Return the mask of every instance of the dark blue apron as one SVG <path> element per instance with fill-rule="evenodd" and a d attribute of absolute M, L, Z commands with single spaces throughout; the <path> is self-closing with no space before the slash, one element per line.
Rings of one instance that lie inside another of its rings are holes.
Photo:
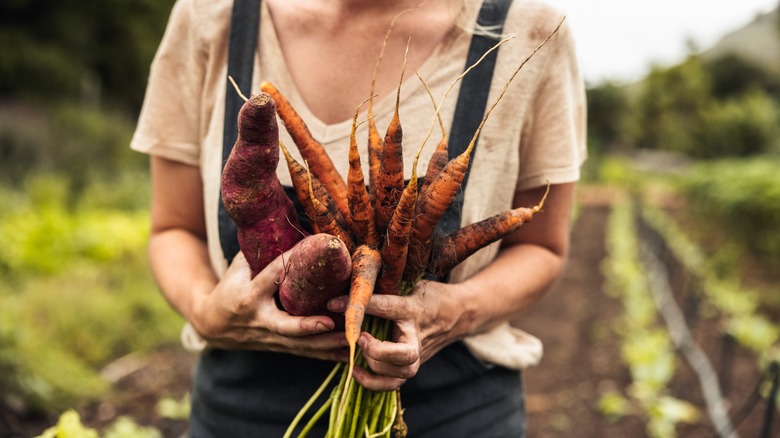
<path fill-rule="evenodd" d="M 213 349 L 203 353 L 196 370 L 193 394 L 190 431 L 192 437 L 280 437 L 300 409 L 333 368 L 334 363 L 278 353 Z M 519 371 L 488 365 L 474 357 L 462 343 L 458 342 L 445 348 L 421 366 L 417 375 L 402 386 L 402 402 L 410 438 L 524 437 L 525 415 L 521 378 Z M 449 156 L 454 157 L 466 149 L 484 114 L 497 54 L 494 50 L 479 66 L 463 79 L 450 135 Z M 260 0 L 236 0 L 233 7 L 228 62 L 228 71 L 246 95 L 251 91 L 252 66 L 258 35 Z M 237 137 L 236 118 L 242 103 L 230 84 L 226 83 L 226 97 L 223 165 Z M 229 263 L 239 251 L 235 225 L 225 211 L 220 198 L 219 209 L 220 240 L 226 259 Z M 500 34 L 511 0 L 490 1 L 483 4 L 478 19 L 479 25 L 488 26 Z M 438 232 L 446 233 L 459 228 L 463 195 L 462 189 L 440 223 Z M 493 39 L 475 34 L 470 45 L 466 67 L 471 65 L 496 43 Z M 315 437 L 325 436 L 326 418 L 309 435 Z"/>

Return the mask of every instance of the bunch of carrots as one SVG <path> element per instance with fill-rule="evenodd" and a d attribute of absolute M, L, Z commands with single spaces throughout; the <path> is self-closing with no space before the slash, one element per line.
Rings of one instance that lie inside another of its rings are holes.
<path fill-rule="evenodd" d="M 349 366 L 338 364 L 291 423 L 285 437 L 292 436 L 308 411 L 341 371 L 340 378 L 327 399 L 302 427 L 298 436 L 305 436 L 319 419 L 329 412 L 329 438 L 406 436 L 399 391 L 379 392 L 367 390 L 354 381 L 352 374 L 355 365 L 367 367 L 356 345 L 360 333 L 365 330 L 380 340 L 388 340 L 391 333 L 391 322 L 364 314 L 372 293 L 406 295 L 427 275 L 443 275 L 477 251 L 515 231 L 542 209 L 544 198 L 536 206 L 509 210 L 444 236 L 438 236 L 433 232 L 459 189 L 469 166 L 470 157 L 482 126 L 522 66 L 557 32 L 558 28 L 517 68 L 494 104 L 489 108 L 466 150 L 452 159 L 448 158 L 446 130 L 438 114 L 441 104 L 434 105 L 443 136 L 429 163 L 423 183 L 417 177 L 417 163 L 424 144 L 417 150 L 409 183 L 404 182 L 402 131 L 399 113 L 400 81 L 393 116 L 384 136 L 380 135 L 373 117 L 372 98 L 368 100 L 368 185 L 365 181 L 356 138 L 358 109 L 353 117 L 349 153 L 349 170 L 345 181 L 320 143 L 313 138 L 305 123 L 279 90 L 266 81 L 260 85 L 262 93 L 249 99 L 239 115 L 239 138 L 223 173 L 223 197 L 228 211 L 238 224 L 240 245 L 256 275 L 268 261 L 252 265 L 257 255 L 287 250 L 301 240 L 297 219 L 290 211 L 289 200 L 280 198 L 278 180 L 273 173 L 255 169 L 275 169 L 280 149 L 285 157 L 297 197 L 311 222 L 314 236 L 326 234 L 330 252 L 344 268 L 331 274 L 339 279 L 326 295 L 322 297 L 327 272 L 307 283 L 312 291 L 293 290 L 291 296 L 300 298 L 294 314 L 317 314 L 323 311 L 326 300 L 348 288 L 349 300 L 344 317 L 344 329 L 350 352 Z M 305 162 L 298 163 L 279 140 L 275 117 L 268 120 L 267 113 L 275 109 Z M 267 203 L 272 200 L 273 210 L 246 219 L 246 211 Z M 312 275 L 307 267 L 325 264 L 320 260 L 286 275 L 291 277 Z M 266 114 L 259 129 L 249 117 L 261 113 Z M 309 257 L 326 244 L 310 243 Z M 278 235 L 289 236 L 296 232 L 300 237 L 280 240 Z M 456 79 L 453 85 L 471 70 L 472 66 Z M 334 243 L 343 244 L 343 249 L 337 249 Z M 434 129 L 434 119 L 426 140 Z M 268 235 L 269 228 L 275 230 L 273 236 Z"/>

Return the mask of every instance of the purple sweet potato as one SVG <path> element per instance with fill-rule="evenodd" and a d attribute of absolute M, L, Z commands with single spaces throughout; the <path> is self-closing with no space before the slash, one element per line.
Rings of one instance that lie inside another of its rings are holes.
<path fill-rule="evenodd" d="M 224 168 L 222 178 L 222 198 L 227 212 L 237 224 L 239 245 L 251 268 L 253 277 L 275 258 L 302 239 L 297 216 L 292 202 L 286 195 L 276 175 L 276 170 L 279 159 L 278 127 L 273 99 L 265 92 L 254 96 L 243 105 L 238 116 L 238 138 Z"/>
<path fill-rule="evenodd" d="M 352 264 L 350 254 L 345 243 L 335 236 L 323 232 L 305 237 L 295 248 L 290 257 L 285 275 L 279 289 L 279 297 L 283 308 L 290 314 L 299 316 L 328 314 L 326 307 L 327 301 L 345 291 L 349 283 Z"/>

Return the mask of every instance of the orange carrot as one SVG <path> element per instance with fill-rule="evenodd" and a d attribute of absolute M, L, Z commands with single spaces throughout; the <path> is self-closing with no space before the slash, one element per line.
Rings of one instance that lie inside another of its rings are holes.
<path fill-rule="evenodd" d="M 309 190 L 310 198 L 314 211 L 314 216 L 313 221 L 321 232 L 330 234 L 338 237 L 345 243 L 351 254 L 355 247 L 354 242 L 348 228 L 343 227 L 336 219 L 332 213 L 328 210 L 327 206 L 314 196 L 313 181 L 314 177 L 310 175 L 309 182 Z"/>
<path fill-rule="evenodd" d="M 347 229 L 346 223 L 343 217 L 334 204 L 329 194 L 317 178 L 309 173 L 304 166 L 297 162 L 283 143 L 280 140 L 279 144 L 287 162 L 289 172 L 297 197 L 310 221 L 313 231 L 316 233 L 320 232 L 316 222 L 316 212 L 311 200 L 312 196 L 319 200 L 326 208 L 341 227 Z M 310 193 L 310 183 L 312 190 L 311 195 Z"/>
<path fill-rule="evenodd" d="M 468 168 L 471 155 L 482 128 L 516 76 L 530 59 L 557 33 L 563 23 L 562 19 L 556 28 L 524 59 L 505 83 L 503 88 L 495 101 L 486 111 L 466 150 L 448 162 L 439 174 L 430 183 L 427 189 L 418 200 L 418 208 L 412 228 L 412 235 L 410 239 L 408 260 L 404 275 L 405 280 L 416 281 L 423 274 L 428 264 L 431 246 L 431 238 L 436 226 L 453 200 L 456 193 L 460 188 Z M 498 42 L 495 48 L 508 39 Z M 473 65 L 463 73 L 466 74 Z"/>
<path fill-rule="evenodd" d="M 384 233 L 404 189 L 402 130 L 399 116 L 400 96 L 409 45 L 407 44 L 404 63 L 396 94 L 396 103 L 392 120 L 388 126 L 382 150 L 380 166 L 377 178 L 375 207 L 377 225 L 380 232 Z"/>
<path fill-rule="evenodd" d="M 409 238 L 418 195 L 418 179 L 416 170 L 418 160 L 423 148 L 421 145 L 416 155 L 413 166 L 411 178 L 403 193 L 387 227 L 385 241 L 381 251 L 383 264 L 383 271 L 377 283 L 377 293 L 388 294 L 399 294 L 401 290 L 401 282 L 407 259 Z"/>
<path fill-rule="evenodd" d="M 448 139 L 445 135 L 439 143 L 430 158 L 423 182 L 420 187 L 420 192 L 423 193 L 427 190 L 431 182 L 441 171 L 446 165 L 449 159 L 448 150 Z"/>
<path fill-rule="evenodd" d="M 378 131 L 371 106 L 369 104 L 368 117 L 368 128 L 369 132 L 368 143 L 369 186 L 369 195 L 371 199 L 375 199 L 376 188 L 383 146 L 383 140 Z"/>
<path fill-rule="evenodd" d="M 375 212 L 369 198 L 364 179 L 356 138 L 357 120 L 359 107 L 354 114 L 350 139 L 348 182 L 347 191 L 348 203 L 352 220 L 352 230 L 355 234 L 359 242 L 375 246 L 379 244 L 379 235 L 377 231 L 375 220 Z"/>
<path fill-rule="evenodd" d="M 345 335 L 348 343 L 350 355 L 349 369 L 347 376 L 351 376 L 354 369 L 356 343 L 361 332 L 367 304 L 373 294 L 376 280 L 382 265 L 381 255 L 376 248 L 366 245 L 360 245 L 355 251 L 352 258 L 352 276 L 348 303 L 345 313 Z M 346 397 L 342 396 L 342 405 L 339 409 L 339 414 L 343 415 L 343 407 Z M 351 380 L 350 378 L 344 388 L 344 395 L 348 392 Z"/>
<path fill-rule="evenodd" d="M 345 315 L 345 334 L 352 353 L 354 353 L 354 349 L 361 330 L 367 304 L 374 291 L 374 286 L 382 264 L 381 255 L 377 249 L 368 245 L 360 245 L 354 252 L 352 258 L 352 276 L 349 299 Z"/>
<path fill-rule="evenodd" d="M 470 158 L 475 143 L 473 140 L 467 149 L 448 163 L 430 184 L 425 192 L 420 196 L 415 217 L 413 223 L 409 245 L 409 253 L 404 278 L 411 281 L 416 281 L 428 265 L 428 260 L 430 253 L 431 241 L 435 228 L 454 198 L 467 172 Z"/>
<path fill-rule="evenodd" d="M 372 199 L 375 197 L 377 177 L 379 170 L 383 145 L 383 141 L 377 129 L 374 118 L 373 107 L 373 102 L 375 94 L 376 77 L 383 59 L 387 43 L 397 20 L 407 13 L 423 5 L 422 3 L 401 12 L 394 17 L 387 29 L 377 61 L 372 76 L 370 98 L 367 112 L 369 124 L 368 150 L 369 178 L 369 194 Z"/>
<path fill-rule="evenodd" d="M 428 270 L 436 275 L 444 275 L 477 251 L 505 237 L 518 229 L 525 223 L 529 222 L 535 214 L 541 211 L 549 191 L 549 184 L 547 190 L 539 203 L 531 208 L 522 207 L 505 211 L 491 217 L 464 227 L 452 233 L 446 237 L 437 245 L 439 249 L 435 251 L 436 255 L 431 257 L 431 265 Z"/>
<path fill-rule="evenodd" d="M 346 184 L 343 178 L 339 174 L 321 143 L 314 139 L 306 124 L 300 116 L 274 85 L 268 82 L 261 82 L 260 88 L 272 96 L 277 106 L 277 113 L 299 150 L 305 161 L 309 163 L 311 171 L 321 182 L 330 194 L 337 207 L 347 222 L 350 224 L 349 211 L 346 194 Z"/>

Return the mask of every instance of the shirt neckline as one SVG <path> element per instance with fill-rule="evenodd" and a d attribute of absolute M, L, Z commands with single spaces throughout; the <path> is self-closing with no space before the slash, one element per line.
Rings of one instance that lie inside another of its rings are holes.
<path fill-rule="evenodd" d="M 277 33 L 266 2 L 262 2 L 261 15 L 261 29 L 267 28 L 266 41 L 259 35 L 260 40 L 258 46 L 262 50 L 266 50 L 271 59 L 278 60 L 278 77 L 274 78 L 276 87 L 283 91 L 286 98 L 306 122 L 311 133 L 320 143 L 327 143 L 347 139 L 351 133 L 352 118 L 330 124 L 324 122 L 311 111 L 300 94 L 291 76 L 279 42 Z M 463 36 L 466 33 L 454 26 L 435 47 L 433 51 L 417 71 L 422 78 L 430 77 L 445 60 L 450 48 L 459 36 Z M 394 92 L 374 101 L 374 114 L 378 119 L 391 114 L 395 107 L 396 93 Z M 407 74 L 401 86 L 400 100 L 402 104 L 417 90 L 422 87 L 422 83 L 413 75 Z M 367 109 L 362 109 L 360 114 L 365 115 Z"/>

